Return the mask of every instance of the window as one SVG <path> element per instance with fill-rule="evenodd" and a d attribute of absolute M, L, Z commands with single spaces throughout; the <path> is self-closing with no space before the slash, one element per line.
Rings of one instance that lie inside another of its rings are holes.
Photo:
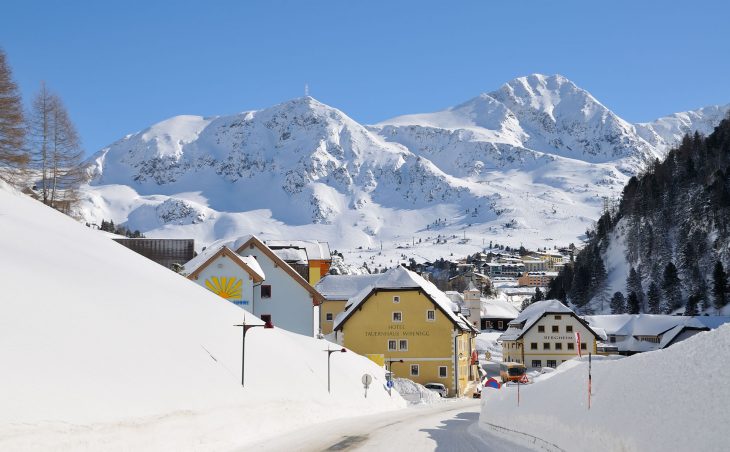
<path fill-rule="evenodd" d="M 551 349 L 550 344 L 549 342 L 545 342 L 543 345 L 543 349 L 545 350 L 549 350 Z"/>
<path fill-rule="evenodd" d="M 417 364 L 412 364 L 410 367 L 410 375 L 413 376 L 419 376 L 419 365 Z"/>
<path fill-rule="evenodd" d="M 498 327 L 499 329 L 503 329 L 504 328 L 503 325 L 503 321 L 498 321 Z"/>
<path fill-rule="evenodd" d="M 539 325 L 538 328 L 538 332 L 543 333 L 545 332 L 545 328 L 544 325 Z"/>
<path fill-rule="evenodd" d="M 408 340 L 402 339 L 400 340 L 399 341 L 399 350 L 402 351 L 407 351 L 408 349 Z"/>
<path fill-rule="evenodd" d="M 561 320 L 562 316 L 560 315 L 555 315 L 554 318 L 556 320 Z"/>
<path fill-rule="evenodd" d="M 439 377 L 442 378 L 447 378 L 447 366 L 439 366 Z"/>
<path fill-rule="evenodd" d="M 562 343 L 559 342 L 555 344 L 555 350 L 562 350 Z"/>
<path fill-rule="evenodd" d="M 400 301 L 400 297 L 398 296 L 393 296 L 393 303 L 399 303 Z"/>
<path fill-rule="evenodd" d="M 549 367 L 553 368 L 557 367 L 557 364 L 555 360 L 547 360 L 547 362 L 546 366 Z"/>
<path fill-rule="evenodd" d="M 264 298 L 271 298 L 272 294 L 272 290 L 271 285 L 262 285 L 261 288 L 261 297 Z"/>
<path fill-rule="evenodd" d="M 395 351 L 396 349 L 396 340 L 388 340 L 388 350 L 391 351 Z"/>
<path fill-rule="evenodd" d="M 571 325 L 567 325 L 566 328 L 566 332 L 569 333 L 573 332 L 573 326 Z"/>
<path fill-rule="evenodd" d="M 532 366 L 530 367 L 542 367 L 541 360 L 532 360 Z"/>
<path fill-rule="evenodd" d="M 538 350 L 538 343 L 531 343 L 530 349 L 533 350 Z"/>
<path fill-rule="evenodd" d="M 567 349 L 570 350 L 574 350 L 574 343 L 571 342 L 567 344 Z"/>
<path fill-rule="evenodd" d="M 581 350 L 587 350 L 587 344 L 585 343 L 581 343 Z"/>
<path fill-rule="evenodd" d="M 616 341 L 616 336 L 614 335 L 610 335 L 609 338 L 609 342 L 611 343 L 615 343 Z"/>
<path fill-rule="evenodd" d="M 393 312 L 392 315 L 392 322 L 402 322 L 402 312 Z"/>
<path fill-rule="evenodd" d="M 426 317 L 427 321 L 435 321 L 435 310 L 427 310 L 427 314 Z"/>
<path fill-rule="evenodd" d="M 326 321 L 333 321 L 333 313 L 328 312 L 327 314 L 326 312 Z"/>
<path fill-rule="evenodd" d="M 559 326 L 557 325 L 553 325 L 552 328 L 552 332 L 554 333 L 558 333 L 559 331 Z"/>

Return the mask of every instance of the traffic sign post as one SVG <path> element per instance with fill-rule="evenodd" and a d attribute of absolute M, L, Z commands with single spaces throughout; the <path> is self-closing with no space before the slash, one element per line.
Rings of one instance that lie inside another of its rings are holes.
<path fill-rule="evenodd" d="M 364 386 L 365 392 L 365 398 L 367 398 L 367 390 L 372 382 L 372 376 L 368 374 L 364 374 L 361 379 L 362 382 Z"/>

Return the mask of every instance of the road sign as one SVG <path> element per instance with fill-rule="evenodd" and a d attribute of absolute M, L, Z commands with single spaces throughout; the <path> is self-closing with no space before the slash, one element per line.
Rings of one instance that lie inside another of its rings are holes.
<path fill-rule="evenodd" d="M 529 383 L 529 380 L 526 374 L 524 374 L 520 377 L 519 381 L 520 383 L 525 384 Z"/>
<path fill-rule="evenodd" d="M 362 382 L 366 389 L 372 382 L 372 376 L 368 374 L 364 374 L 361 379 Z"/>
<path fill-rule="evenodd" d="M 394 384 L 392 380 L 388 380 L 386 384 L 387 387 L 389 388 L 393 388 Z"/>

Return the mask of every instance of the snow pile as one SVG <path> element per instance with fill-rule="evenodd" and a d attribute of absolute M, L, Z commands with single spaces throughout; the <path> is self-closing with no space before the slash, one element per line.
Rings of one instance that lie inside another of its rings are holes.
<path fill-rule="evenodd" d="M 385 372 L 369 360 L 351 352 L 332 355 L 332 394 L 327 393 L 327 347 L 341 347 L 281 330 L 256 328 L 248 332 L 246 347 L 246 388 L 241 388 L 241 327 L 246 312 L 186 279 L 113 242 L 109 238 L 29 198 L 15 194 L 0 185 L 0 276 L 0 356 L 2 360 L 0 383 L 0 450 L 229 450 L 315 422 L 403 407 L 406 403 L 396 395 L 391 398 L 384 389 Z M 375 381 L 365 400 L 360 379 L 364 373 L 370 373 Z M 246 323 L 261 324 L 258 318 L 246 314 Z"/>
<path fill-rule="evenodd" d="M 446 400 L 437 393 L 426 388 L 424 386 L 409 379 L 403 378 L 394 378 L 393 382 L 394 386 L 394 390 L 398 392 L 401 396 L 411 404 L 431 404 L 444 402 L 442 401 Z"/>
<path fill-rule="evenodd" d="M 664 350 L 649 352 L 622 359 L 600 359 L 593 362 L 593 392 L 591 409 L 587 410 L 587 359 L 571 360 L 551 374 L 543 376 L 535 384 L 521 386 L 521 402 L 518 408 L 514 386 L 497 391 L 484 391 L 480 421 L 505 427 L 533 435 L 570 451 L 599 450 L 614 451 L 727 450 L 727 414 L 730 403 L 730 387 L 727 383 L 727 364 L 730 360 L 730 325 L 725 325 L 716 330 L 704 332 Z"/>

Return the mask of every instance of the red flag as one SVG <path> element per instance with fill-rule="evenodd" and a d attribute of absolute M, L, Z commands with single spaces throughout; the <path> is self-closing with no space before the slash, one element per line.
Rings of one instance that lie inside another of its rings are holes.
<path fill-rule="evenodd" d="M 581 350 L 581 339 L 580 332 L 576 332 L 575 334 L 576 338 L 576 343 L 579 357 L 583 356 L 582 355 Z"/>

